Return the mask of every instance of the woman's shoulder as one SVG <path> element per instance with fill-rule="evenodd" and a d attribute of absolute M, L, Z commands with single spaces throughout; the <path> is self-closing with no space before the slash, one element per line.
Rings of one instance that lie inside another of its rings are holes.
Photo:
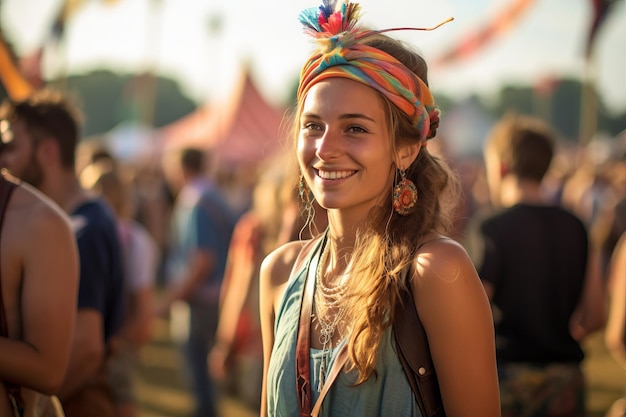
<path fill-rule="evenodd" d="M 445 323 L 449 331 L 462 332 L 462 328 L 470 328 L 474 326 L 484 326 L 485 320 L 491 321 L 489 304 L 487 295 L 476 270 L 469 256 L 462 245 L 453 239 L 441 236 L 434 239 L 424 240 L 413 260 L 413 273 L 411 277 L 411 289 L 420 318 L 428 331 L 437 333 L 436 328 L 441 327 L 441 323 Z M 443 334 L 439 334 L 444 340 L 448 337 Z"/>
<path fill-rule="evenodd" d="M 272 267 L 278 267 L 282 265 L 292 264 L 306 241 L 291 241 L 281 245 L 272 251 L 265 257 L 264 263 L 264 268 Z"/>
<path fill-rule="evenodd" d="M 271 282 L 272 286 L 280 285 L 287 281 L 290 275 L 291 270 L 293 269 L 300 254 L 304 249 L 312 247 L 318 239 L 311 239 L 307 240 L 300 240 L 287 242 L 275 249 L 266 256 L 262 264 L 261 269 L 262 276 L 267 277 Z M 307 257 L 300 257 L 301 260 Z"/>
<path fill-rule="evenodd" d="M 414 277 L 418 283 L 430 282 L 437 283 L 435 282 L 451 283 L 468 276 L 472 279 L 477 278 L 477 274 L 474 266 L 466 250 L 458 241 L 446 236 L 435 234 L 431 234 L 422 239 L 416 251 L 413 261 L 413 265 L 415 273 Z"/>
<path fill-rule="evenodd" d="M 464 247 L 456 240 L 448 236 L 432 233 L 427 235 L 419 241 L 415 255 L 416 259 L 421 256 L 431 254 L 454 256 L 453 257 L 459 256 L 464 257 L 468 255 Z"/>

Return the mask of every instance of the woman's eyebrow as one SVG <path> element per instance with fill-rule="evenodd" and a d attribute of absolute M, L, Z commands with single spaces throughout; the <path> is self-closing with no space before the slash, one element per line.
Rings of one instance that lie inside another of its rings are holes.
<path fill-rule="evenodd" d="M 360 113 L 347 113 L 339 116 L 339 119 L 364 119 L 372 122 L 376 122 L 376 120 L 364 114 Z M 316 119 L 321 120 L 322 118 L 318 114 L 310 112 L 305 112 L 301 114 L 302 118 Z"/>
<path fill-rule="evenodd" d="M 364 119 L 373 122 L 377 122 L 374 119 L 364 114 L 358 113 L 348 113 L 340 116 L 340 119 Z"/>

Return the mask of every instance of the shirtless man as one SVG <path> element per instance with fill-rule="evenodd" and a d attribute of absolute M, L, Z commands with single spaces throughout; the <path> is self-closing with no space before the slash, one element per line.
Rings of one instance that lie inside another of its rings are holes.
<path fill-rule="evenodd" d="M 114 337 L 119 329 L 124 312 L 124 287 L 120 248 L 114 216 L 109 206 L 82 188 L 76 175 L 76 148 L 80 138 L 80 112 L 68 97 L 62 92 L 50 90 L 40 90 L 20 102 L 5 101 L 0 108 L 0 117 L 11 137 L 5 141 L 5 148 L 0 155 L 0 167 L 5 167 L 14 175 L 35 187 L 53 201 L 70 216 L 78 251 L 80 273 L 77 300 L 72 304 L 77 310 L 70 357 L 66 374 L 58 394 L 67 417 L 112 417 L 116 415 L 115 407 L 106 378 L 106 362 L 112 353 Z"/>
<path fill-rule="evenodd" d="M 60 388 L 67 369 L 75 321 L 78 278 L 78 262 L 76 245 L 68 217 L 46 197 L 28 184 L 21 184 L 3 171 L 0 177 L 0 196 L 6 188 L 13 188 L 4 212 L 4 219 L 0 233 L 0 281 L 9 337 L 0 337 L 0 416 L 12 416 L 7 391 L 6 384 L 13 384 L 24 387 L 22 393 L 27 405 L 31 406 L 35 397 L 27 388 L 46 394 L 56 394 Z"/>

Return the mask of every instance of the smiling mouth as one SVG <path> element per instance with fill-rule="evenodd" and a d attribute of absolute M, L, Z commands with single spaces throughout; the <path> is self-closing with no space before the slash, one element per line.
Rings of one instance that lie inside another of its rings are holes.
<path fill-rule="evenodd" d="M 315 170 L 317 176 L 323 179 L 328 180 L 337 180 L 347 178 L 355 174 L 357 172 L 353 170 L 335 171 L 331 171 Z"/>

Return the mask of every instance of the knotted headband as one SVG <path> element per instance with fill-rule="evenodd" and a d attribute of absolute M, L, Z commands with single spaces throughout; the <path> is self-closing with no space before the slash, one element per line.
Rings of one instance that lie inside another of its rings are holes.
<path fill-rule="evenodd" d="M 424 142 L 434 136 L 439 123 L 440 112 L 435 103 L 428 87 L 418 76 L 394 57 L 379 49 L 362 42 L 368 37 L 385 32 L 397 30 L 432 30 L 451 20 L 449 19 L 432 28 L 397 28 L 382 30 L 365 30 L 356 26 L 360 8 L 359 4 L 347 2 L 337 5 L 337 0 L 323 0 L 323 5 L 318 8 L 306 9 L 300 13 L 299 19 L 308 34 L 315 38 L 319 46 L 316 52 L 307 60 L 301 72 L 297 96 L 299 102 L 303 100 L 310 88 L 317 83 L 328 78 L 347 78 L 370 86 L 385 96 L 412 120 L 413 125 L 419 132 L 421 141 Z"/>

